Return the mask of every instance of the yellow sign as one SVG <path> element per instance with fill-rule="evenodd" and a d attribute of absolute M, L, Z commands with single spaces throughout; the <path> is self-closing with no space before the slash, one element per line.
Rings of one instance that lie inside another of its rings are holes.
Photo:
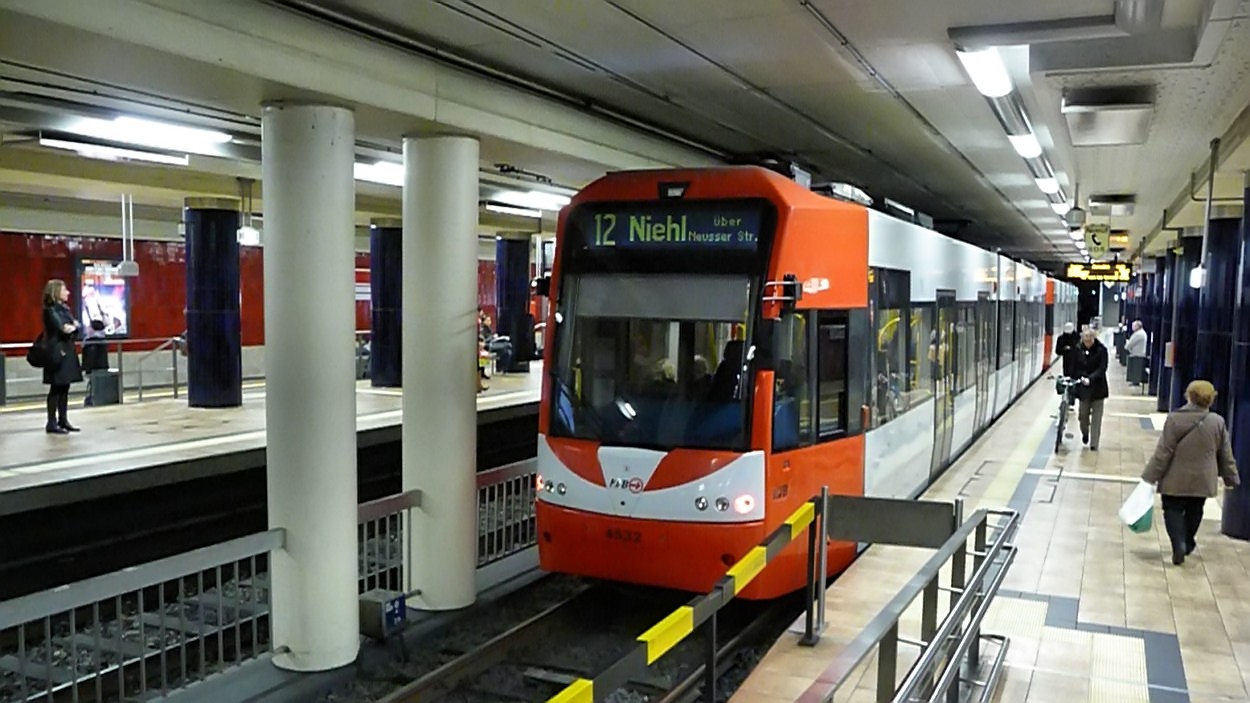
<path fill-rule="evenodd" d="M 1108 251 L 1110 235 L 1110 227 L 1106 224 L 1094 224 L 1090 223 L 1085 225 L 1085 240 L 1089 256 L 1094 259 L 1099 259 L 1106 255 Z"/>
<path fill-rule="evenodd" d="M 1113 252 L 1119 252 L 1127 249 L 1130 243 L 1129 234 L 1123 231 L 1110 232 L 1109 239 L 1109 249 Z"/>
<path fill-rule="evenodd" d="M 1106 282 L 1129 282 L 1131 272 L 1128 264 L 1119 262 L 1094 262 L 1089 264 L 1069 263 L 1067 269 L 1067 278 L 1075 280 Z"/>

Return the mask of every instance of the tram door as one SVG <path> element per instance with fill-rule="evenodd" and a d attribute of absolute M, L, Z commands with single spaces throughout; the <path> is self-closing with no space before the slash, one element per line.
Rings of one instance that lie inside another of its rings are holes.
<path fill-rule="evenodd" d="M 987 292 L 981 291 L 978 295 L 975 311 L 976 343 L 975 381 L 976 387 L 975 431 L 981 429 L 985 424 L 990 411 L 989 407 L 992 401 L 990 393 L 991 371 L 995 362 L 992 360 L 994 345 L 991 331 L 994 324 L 994 308 Z"/>
<path fill-rule="evenodd" d="M 955 293 L 951 291 L 937 291 L 936 316 L 934 328 L 934 359 L 932 371 L 935 403 L 935 431 L 931 464 L 931 476 L 935 476 L 950 459 L 954 421 L 954 405 L 956 394 L 956 365 L 957 354 Z"/>

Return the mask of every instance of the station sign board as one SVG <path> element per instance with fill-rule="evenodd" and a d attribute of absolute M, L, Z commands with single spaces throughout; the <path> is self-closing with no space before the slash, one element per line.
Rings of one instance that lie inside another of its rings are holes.
<path fill-rule="evenodd" d="M 1105 282 L 1129 282 L 1131 270 L 1128 264 L 1119 262 L 1093 262 L 1088 264 L 1078 263 L 1069 263 L 1066 272 L 1068 279 L 1075 280 Z"/>
<path fill-rule="evenodd" d="M 1109 247 L 1110 231 L 1109 225 L 1098 223 L 1088 223 L 1085 227 L 1085 241 L 1088 253 L 1091 258 L 1098 259 L 1106 255 Z"/>
<path fill-rule="evenodd" d="M 662 201 L 634 203 L 595 203 L 579 207 L 571 215 L 571 220 L 580 235 L 581 245 L 592 250 L 621 249 L 677 252 L 733 250 L 751 252 L 756 250 L 765 225 L 764 211 L 759 205 L 717 201 L 677 202 Z"/>
<path fill-rule="evenodd" d="M 1110 251 L 1115 252 L 1121 252 L 1127 250 L 1130 243 L 1129 234 L 1125 231 L 1114 231 L 1109 234 L 1108 242 Z"/>

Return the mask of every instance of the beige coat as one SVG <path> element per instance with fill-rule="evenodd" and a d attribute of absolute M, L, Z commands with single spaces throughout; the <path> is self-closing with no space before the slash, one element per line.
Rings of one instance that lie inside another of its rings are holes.
<path fill-rule="evenodd" d="M 1239 480 L 1227 430 L 1222 417 L 1191 404 L 1169 414 L 1154 453 L 1142 476 L 1142 480 L 1152 484 L 1157 482 L 1159 492 L 1164 495 L 1200 497 L 1214 497 L 1217 492 L 1217 474 L 1229 486 L 1236 486 Z"/>

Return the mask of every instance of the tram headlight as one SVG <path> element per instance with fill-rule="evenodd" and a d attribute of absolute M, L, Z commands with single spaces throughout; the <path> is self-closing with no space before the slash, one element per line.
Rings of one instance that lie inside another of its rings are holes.
<path fill-rule="evenodd" d="M 554 484 L 551 480 L 547 480 L 544 485 L 545 491 L 549 492 L 553 492 L 554 488 Z"/>
<path fill-rule="evenodd" d="M 737 497 L 734 502 L 734 508 L 737 513 L 744 515 L 748 514 L 753 510 L 755 501 L 753 496 L 749 494 L 742 494 Z"/>
<path fill-rule="evenodd" d="M 722 512 L 726 512 L 730 506 L 730 501 L 724 497 L 720 497 L 716 499 L 715 505 L 718 511 Z"/>
<path fill-rule="evenodd" d="M 562 496 L 566 494 L 567 489 L 565 483 L 559 483 L 556 487 L 556 493 Z"/>
<path fill-rule="evenodd" d="M 703 496 L 700 496 L 695 499 L 695 506 L 697 510 L 701 511 L 705 511 L 708 507 L 708 502 L 707 498 Z"/>

